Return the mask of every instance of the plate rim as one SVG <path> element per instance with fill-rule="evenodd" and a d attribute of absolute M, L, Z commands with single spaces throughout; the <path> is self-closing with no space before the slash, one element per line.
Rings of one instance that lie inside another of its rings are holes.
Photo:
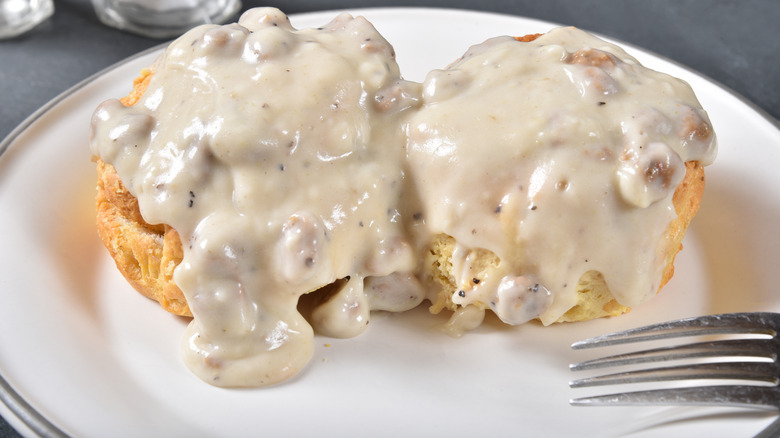
<path fill-rule="evenodd" d="M 0 142 L 0 161 L 11 148 L 15 141 L 56 106 L 91 84 L 97 79 L 134 61 L 155 52 L 164 50 L 173 40 L 167 40 L 122 59 L 88 76 L 60 93 L 33 112 L 6 135 Z M 421 13 L 428 14 L 457 14 L 505 19 L 517 18 L 526 19 L 552 26 L 566 26 L 562 23 L 515 14 L 457 8 L 437 7 L 413 7 L 385 7 L 351 8 L 312 11 L 290 14 L 291 19 L 307 19 L 317 16 L 332 16 L 344 12 L 356 15 L 371 14 Z M 67 433 L 50 421 L 19 394 L 0 372 L 0 400 L 20 422 L 38 435 L 56 437 L 70 437 Z M 584 29 L 589 32 L 626 48 L 646 54 L 673 65 L 714 85 L 747 106 L 761 118 L 780 131 L 780 121 L 763 108 L 759 106 L 738 92 L 703 73 L 672 59 L 655 52 L 610 36 L 606 36 L 595 31 Z M 13 427 L 12 419 L 5 419 Z"/>

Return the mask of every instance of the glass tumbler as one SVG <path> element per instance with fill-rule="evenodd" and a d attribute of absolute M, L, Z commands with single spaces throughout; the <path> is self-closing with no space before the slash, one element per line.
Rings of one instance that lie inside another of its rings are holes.
<path fill-rule="evenodd" d="M 52 0 L 0 0 L 0 39 L 11 38 L 19 35 L 31 29 L 48 18 L 53 14 L 54 8 Z"/>
<path fill-rule="evenodd" d="M 103 23 L 116 28 L 152 38 L 166 38 L 178 36 L 195 26 L 210 23 L 223 23 L 237 13 L 241 6 L 241 0 L 92 0 L 97 16 Z"/>

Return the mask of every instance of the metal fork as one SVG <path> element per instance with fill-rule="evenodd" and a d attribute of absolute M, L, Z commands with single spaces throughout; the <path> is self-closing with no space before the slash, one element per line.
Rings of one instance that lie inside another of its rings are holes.
<path fill-rule="evenodd" d="M 751 407 L 780 409 L 780 365 L 777 360 L 780 349 L 780 313 L 733 313 L 690 318 L 651 325 L 596 337 L 574 343 L 571 347 L 576 350 L 629 343 L 691 336 L 728 335 L 767 335 L 762 338 L 727 339 L 655 348 L 584 361 L 570 365 L 572 371 L 695 358 L 728 358 L 728 361 L 695 363 L 621 372 L 571 381 L 568 386 L 575 388 L 605 385 L 704 379 L 725 379 L 744 382 L 744 384 L 682 387 L 627 392 L 571 399 L 570 404 L 577 406 L 682 405 Z M 780 417 L 757 436 L 759 437 L 780 437 Z M 753 361 L 735 361 L 735 358 L 753 358 Z"/>

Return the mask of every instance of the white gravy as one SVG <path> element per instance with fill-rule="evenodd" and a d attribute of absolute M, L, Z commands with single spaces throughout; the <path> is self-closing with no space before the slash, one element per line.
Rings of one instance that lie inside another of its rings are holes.
<path fill-rule="evenodd" d="M 422 85 L 402 80 L 392 47 L 365 19 L 342 15 L 322 28 L 296 30 L 280 10 L 258 7 L 245 13 L 237 24 L 200 26 L 174 41 L 153 67 L 155 73 L 142 99 L 130 108 L 113 99 L 100 105 L 92 119 L 91 151 L 113 166 L 138 202 L 146 222 L 169 224 L 181 234 L 185 255 L 174 276 L 194 315 L 182 344 L 184 362 L 200 379 L 218 386 L 265 386 L 285 380 L 300 371 L 313 355 L 313 329 L 333 337 L 357 336 L 367 327 L 371 310 L 405 311 L 421 303 L 426 294 L 415 275 L 426 238 L 444 232 L 456 238 L 460 248 L 486 248 L 501 256 L 499 272 L 452 300 L 459 303 L 487 302 L 503 320 L 515 324 L 537 317 L 549 324 L 571 307 L 575 280 L 586 270 L 601 270 L 620 303 L 633 306 L 652 296 L 659 280 L 658 238 L 674 215 L 670 197 L 689 159 L 710 162 L 714 156 L 713 135 L 702 140 L 678 134 L 687 122 L 708 123 L 687 84 L 643 68 L 621 50 L 575 29 L 557 29 L 529 44 L 501 37 L 475 47 L 448 69 L 432 71 Z M 305 320 L 296 307 L 301 296 L 336 281 L 340 287 Z M 467 310 L 458 314 L 473 327 L 482 317 Z M 577 52 L 585 46 L 605 52 Z"/>
<path fill-rule="evenodd" d="M 615 298 L 625 306 L 636 306 L 656 294 L 661 279 L 665 229 L 676 216 L 671 196 L 685 174 L 684 162 L 693 160 L 709 164 L 715 157 L 715 142 L 707 118 L 687 83 L 643 67 L 621 49 L 575 28 L 558 28 L 526 44 L 509 37 L 494 38 L 474 47 L 447 69 L 430 71 L 423 84 L 422 106 L 409 117 L 406 162 L 416 186 L 428 232 L 448 234 L 457 240 L 455 255 L 469 248 L 486 248 L 500 257 L 500 265 L 477 284 L 465 274 L 452 301 L 463 306 L 478 303 L 492 309 L 505 323 L 518 324 L 538 317 L 545 325 L 556 321 L 575 304 L 577 280 L 587 271 L 601 271 Z"/>

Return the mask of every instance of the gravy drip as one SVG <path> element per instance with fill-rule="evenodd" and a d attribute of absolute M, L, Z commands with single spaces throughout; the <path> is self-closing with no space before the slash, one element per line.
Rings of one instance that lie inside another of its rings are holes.
<path fill-rule="evenodd" d="M 94 114 L 92 152 L 113 165 L 131 193 L 138 198 L 143 217 L 150 223 L 168 223 L 181 234 L 185 255 L 173 279 L 184 293 L 194 316 L 181 347 L 186 365 L 202 379 L 217 386 L 259 386 L 273 384 L 295 375 L 313 355 L 313 330 L 296 308 L 300 296 L 342 278 L 351 278 L 317 313 L 324 332 L 332 336 L 355 336 L 366 327 L 370 310 L 362 279 L 415 270 L 417 261 L 402 228 L 397 207 L 402 181 L 402 137 L 400 115 L 417 101 L 410 97 L 419 86 L 402 81 L 392 48 L 365 19 L 342 15 L 320 29 L 295 30 L 281 11 L 269 8 L 249 10 L 236 25 L 199 27 L 173 42 L 155 66 L 155 73 L 141 101 L 129 108 L 114 100 L 102 104 Z M 405 310 L 420 304 L 423 296 L 393 302 L 396 309 Z"/>

